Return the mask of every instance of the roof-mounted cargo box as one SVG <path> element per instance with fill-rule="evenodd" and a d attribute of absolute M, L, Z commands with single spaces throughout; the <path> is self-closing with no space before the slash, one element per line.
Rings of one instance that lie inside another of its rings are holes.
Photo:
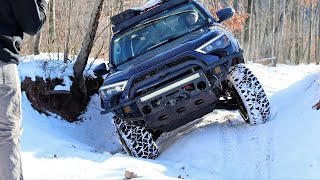
<path fill-rule="evenodd" d="M 123 12 L 112 17 L 111 16 L 111 21 L 113 25 L 116 25 L 122 22 L 131 18 L 140 14 L 142 10 L 142 8 L 138 9 L 129 9 Z"/>
<path fill-rule="evenodd" d="M 143 9 L 130 9 L 112 17 L 111 20 L 113 27 L 112 29 L 114 33 L 117 33 L 133 25 L 138 23 L 143 20 L 147 18 L 163 11 L 167 9 L 178 5 L 186 2 L 190 2 L 193 0 L 162 0 L 161 4 L 160 5 L 150 9 L 147 11 L 143 11 Z"/>

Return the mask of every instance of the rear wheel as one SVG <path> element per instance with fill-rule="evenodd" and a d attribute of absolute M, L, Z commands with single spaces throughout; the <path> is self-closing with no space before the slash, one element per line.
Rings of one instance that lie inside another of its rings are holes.
<path fill-rule="evenodd" d="M 231 92 L 231 96 L 237 100 L 238 104 L 239 111 L 242 116 L 247 123 L 254 125 L 265 123 L 269 119 L 270 115 L 270 104 L 263 88 L 258 80 L 248 68 L 243 64 L 237 64 L 231 68 L 228 75 L 229 85 Z"/>
<path fill-rule="evenodd" d="M 138 157 L 150 159 L 155 159 L 159 154 L 159 150 L 152 137 L 152 134 L 147 130 L 145 126 L 133 124 L 132 122 L 128 122 L 116 116 L 114 116 L 113 121 L 114 126 L 121 144 L 122 144 L 124 149 L 127 153 L 128 154 L 135 157 Z"/>

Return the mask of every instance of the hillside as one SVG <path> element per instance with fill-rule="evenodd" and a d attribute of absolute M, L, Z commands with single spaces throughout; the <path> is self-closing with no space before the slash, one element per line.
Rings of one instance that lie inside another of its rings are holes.
<path fill-rule="evenodd" d="M 312 110 L 312 106 L 320 100 L 320 66 L 311 65 L 267 67 L 255 64 L 248 64 L 248 66 L 258 78 L 264 87 L 272 105 L 272 119 L 265 124 L 253 127 L 244 123 L 238 113 L 234 111 L 216 111 L 177 130 L 166 134 L 157 141 L 162 152 L 157 160 L 148 160 L 130 157 L 123 154 L 115 133 L 111 124 L 111 114 L 100 115 L 100 102 L 97 95 L 92 96 L 86 111 L 82 116 L 83 122 L 69 123 L 55 115 L 47 116 L 34 111 L 24 92 L 22 99 L 23 117 L 23 127 L 24 131 L 21 139 L 22 149 L 22 157 L 25 179 L 123 179 L 125 170 L 132 171 L 143 179 L 165 179 L 182 177 L 188 179 L 228 179 L 232 178 L 243 179 L 262 179 L 271 178 L 275 179 L 306 178 L 320 179 L 320 146 L 317 142 L 320 138 L 320 111 Z M 37 64 L 43 56 L 24 60 L 19 66 L 19 71 L 22 79 L 26 76 L 46 76 L 45 72 Z M 54 75 L 62 78 L 69 75 L 70 71 L 66 70 L 65 73 Z"/>

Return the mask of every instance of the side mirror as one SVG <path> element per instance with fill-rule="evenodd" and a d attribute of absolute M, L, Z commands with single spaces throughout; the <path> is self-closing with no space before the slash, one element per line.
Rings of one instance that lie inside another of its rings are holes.
<path fill-rule="evenodd" d="M 235 10 L 233 8 L 227 7 L 229 8 L 225 8 L 220 10 L 215 14 L 217 15 L 219 19 L 218 23 L 220 23 L 230 18 L 235 14 Z"/>
<path fill-rule="evenodd" d="M 95 67 L 93 71 L 95 76 L 99 77 L 104 75 L 110 72 L 110 71 L 109 67 L 108 69 L 105 63 L 102 63 Z"/>

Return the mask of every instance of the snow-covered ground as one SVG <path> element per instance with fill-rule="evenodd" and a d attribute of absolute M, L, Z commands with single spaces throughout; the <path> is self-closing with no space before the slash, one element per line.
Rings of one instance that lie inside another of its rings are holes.
<path fill-rule="evenodd" d="M 320 66 L 311 65 L 267 67 L 256 64 L 248 64 L 248 66 L 258 78 L 264 87 L 272 105 L 272 119 L 265 124 L 253 127 L 244 123 L 238 113 L 234 111 L 216 111 L 179 129 L 162 136 L 157 142 L 161 150 L 160 156 L 155 160 L 148 160 L 131 157 L 123 154 L 115 133 L 111 125 L 111 115 L 99 115 L 100 107 L 98 95 L 93 95 L 86 111 L 82 116 L 83 122 L 69 123 L 54 115 L 48 117 L 34 110 L 24 92 L 22 97 L 23 119 L 23 127 L 24 131 L 21 139 L 22 151 L 22 160 L 25 179 L 124 179 L 124 171 L 129 170 L 142 179 L 167 179 L 180 177 L 187 179 L 314 179 L 320 179 L 320 112 L 312 109 L 312 105 L 320 100 Z M 68 76 L 72 74 L 72 63 L 63 66 L 58 60 L 47 63 L 36 59 L 46 59 L 47 55 L 29 56 L 19 66 L 21 79 L 27 76 L 58 77 L 65 79 L 66 89 L 70 83 Z M 49 67 L 54 66 L 49 72 L 42 69 L 44 65 Z M 56 69 L 65 69 L 62 73 Z"/>

